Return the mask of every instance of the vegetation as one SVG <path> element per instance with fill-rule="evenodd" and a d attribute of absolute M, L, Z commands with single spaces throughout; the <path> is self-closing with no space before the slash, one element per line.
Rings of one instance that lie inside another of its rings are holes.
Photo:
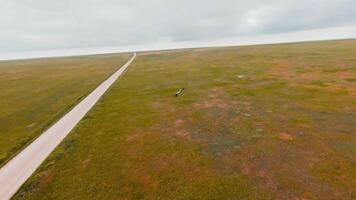
<path fill-rule="evenodd" d="M 356 40 L 334 41 L 236 47 L 196 49 L 140 53 L 125 75 L 116 83 L 95 107 L 26 183 L 13 199 L 356 199 L 356 90 Z M 176 90 L 185 87 L 184 94 L 175 98 Z"/>
<path fill-rule="evenodd" d="M 0 61 L 0 166 L 20 150 L 60 117 L 108 76 L 129 58 L 129 55 L 123 55 L 114 54 L 112 55 L 101 55 L 58 58 L 37 59 L 10 61 Z"/>

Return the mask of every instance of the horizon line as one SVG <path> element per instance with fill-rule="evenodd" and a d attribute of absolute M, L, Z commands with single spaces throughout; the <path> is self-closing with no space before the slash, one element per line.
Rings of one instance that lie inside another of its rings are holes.
<path fill-rule="evenodd" d="M 347 37 L 343 38 L 339 38 L 321 39 L 299 40 L 282 41 L 270 42 L 252 42 L 248 44 L 221 44 L 203 45 L 182 46 L 162 48 L 154 48 L 140 49 L 142 50 L 136 49 L 124 50 L 120 51 L 120 50 L 115 51 L 115 50 L 104 52 L 82 53 L 75 53 L 67 55 L 64 54 L 60 55 L 61 54 L 55 55 L 33 56 L 14 58 L 10 58 L 6 59 L 0 58 L 0 62 L 12 61 L 31 60 L 40 59 L 63 58 L 73 57 L 92 56 L 112 54 L 117 54 L 134 53 L 132 52 L 140 53 L 144 53 L 164 51 L 185 50 L 193 49 L 210 48 L 238 47 L 253 46 L 271 45 L 275 45 L 292 44 L 297 43 L 320 42 L 334 41 L 351 40 L 356 40 L 356 37 Z M 37 52 L 70 51 L 86 50 L 88 51 L 97 49 L 98 52 L 100 48 L 106 48 L 104 47 L 100 47 L 91 49 L 90 48 L 82 49 L 56 49 L 36 51 Z"/>

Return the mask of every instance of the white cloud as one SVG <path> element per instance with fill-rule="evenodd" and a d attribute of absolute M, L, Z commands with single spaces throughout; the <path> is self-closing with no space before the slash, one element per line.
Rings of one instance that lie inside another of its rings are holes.
<path fill-rule="evenodd" d="M 347 27 L 356 26 L 356 0 L 251 0 L 247 1 L 239 0 L 219 0 L 214 1 L 196 0 L 59 0 L 0 0 L 0 57 L 5 58 L 10 55 L 36 54 L 33 52 L 69 52 L 78 51 L 72 49 L 90 49 L 99 51 L 103 49 L 119 49 L 136 47 L 155 48 L 169 46 L 182 46 L 213 43 L 217 41 L 229 41 L 234 44 L 244 38 L 250 38 L 243 40 L 253 42 L 254 38 L 265 38 L 264 42 L 269 42 L 269 38 L 283 34 L 307 32 L 313 30 L 330 30 L 328 38 L 344 36 L 349 37 L 356 37 L 356 32 Z M 308 39 L 322 39 L 322 32 L 316 32 Z M 346 35 L 336 31 L 340 26 L 348 30 Z M 295 40 L 291 36 L 288 40 Z"/>

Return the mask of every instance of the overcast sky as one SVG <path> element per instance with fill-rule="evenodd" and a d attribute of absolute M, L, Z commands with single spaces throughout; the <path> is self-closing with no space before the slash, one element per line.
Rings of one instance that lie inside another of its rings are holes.
<path fill-rule="evenodd" d="M 189 47 L 194 46 L 230 45 L 278 42 L 356 37 L 356 0 L 0 0 L 0 59 L 23 57 L 30 57 L 54 55 L 63 55 L 132 50 Z"/>

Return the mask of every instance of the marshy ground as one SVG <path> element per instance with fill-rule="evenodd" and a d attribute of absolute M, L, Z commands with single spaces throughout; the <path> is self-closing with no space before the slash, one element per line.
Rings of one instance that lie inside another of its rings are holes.
<path fill-rule="evenodd" d="M 125 75 L 121 77 L 96 106 L 64 141 L 16 195 L 14 199 L 356 199 L 356 40 L 333 41 L 236 47 L 196 49 L 140 53 Z M 174 97 L 175 91 L 184 87 L 184 93 L 178 97 Z"/>

